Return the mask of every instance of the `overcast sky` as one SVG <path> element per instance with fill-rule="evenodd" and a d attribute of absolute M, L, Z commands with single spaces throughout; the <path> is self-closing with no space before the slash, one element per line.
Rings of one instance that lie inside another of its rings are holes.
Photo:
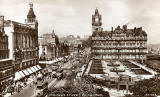
<path fill-rule="evenodd" d="M 41 35 L 45 33 L 49 33 L 54 29 L 56 34 L 59 36 L 65 36 L 70 34 L 83 36 L 84 35 L 90 35 L 92 34 L 91 29 L 91 25 L 92 15 L 95 11 L 96 6 L 97 7 L 102 15 L 102 21 L 104 30 L 111 30 L 111 27 L 117 27 L 117 24 L 121 26 L 125 24 L 129 24 L 128 28 L 138 27 L 142 26 L 145 31 L 147 32 L 148 36 L 148 43 L 160 43 L 160 0 L 0 0 L 0 15 L 4 15 L 6 20 L 7 19 L 16 21 L 24 23 L 24 19 L 25 19 L 29 9 L 29 2 L 33 2 L 34 6 L 34 11 L 36 15 L 39 22 L 39 35 Z"/>

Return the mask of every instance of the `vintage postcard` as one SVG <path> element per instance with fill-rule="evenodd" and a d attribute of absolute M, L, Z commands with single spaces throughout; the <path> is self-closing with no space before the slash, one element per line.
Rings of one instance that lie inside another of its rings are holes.
<path fill-rule="evenodd" d="M 160 0 L 0 0 L 0 97 L 160 97 L 160 16 Z"/>

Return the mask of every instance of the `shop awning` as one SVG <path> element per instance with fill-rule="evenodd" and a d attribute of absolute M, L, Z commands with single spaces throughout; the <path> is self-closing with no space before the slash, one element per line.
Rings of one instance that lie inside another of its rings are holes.
<path fill-rule="evenodd" d="M 33 72 L 37 72 L 35 71 L 37 70 L 32 67 L 30 67 Z"/>
<path fill-rule="evenodd" d="M 27 68 L 27 70 L 31 75 L 33 73 L 30 68 Z"/>
<path fill-rule="evenodd" d="M 27 70 L 23 70 L 23 71 L 25 75 L 29 75 L 29 71 L 28 73 Z"/>
<path fill-rule="evenodd" d="M 38 64 L 37 67 L 39 70 L 42 69 Z"/>
<path fill-rule="evenodd" d="M 20 75 L 23 77 L 25 77 L 25 74 L 21 71 L 19 71 Z"/>
<path fill-rule="evenodd" d="M 40 70 L 35 66 L 33 66 L 36 70 L 36 71 Z"/>
<path fill-rule="evenodd" d="M 22 78 L 22 76 L 17 72 L 16 71 L 14 81 L 16 81 Z"/>

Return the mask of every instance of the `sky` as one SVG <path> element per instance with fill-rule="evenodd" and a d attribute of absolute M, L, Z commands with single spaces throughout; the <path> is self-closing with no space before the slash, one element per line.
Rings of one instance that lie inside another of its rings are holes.
<path fill-rule="evenodd" d="M 147 32 L 148 36 L 148 43 L 151 44 L 155 44 L 160 43 L 160 38 L 159 40 L 160 32 L 160 0 L 0 0 L 0 15 L 4 15 L 6 20 L 11 20 L 23 23 L 26 18 L 27 13 L 28 15 L 29 7 L 29 2 L 33 2 L 34 6 L 33 6 L 36 17 L 39 23 L 39 35 L 41 35 L 45 33 L 51 33 L 54 28 L 55 34 L 56 34 L 60 37 L 66 36 L 71 34 L 76 36 L 78 35 L 82 37 L 85 35 L 91 35 L 92 33 L 92 24 L 91 26 L 92 20 L 92 14 L 94 14 L 96 7 L 98 8 L 99 12 L 102 16 L 102 26 L 104 30 L 111 30 L 111 27 L 117 27 L 118 25 L 122 26 L 127 23 L 128 27 L 129 28 L 140 27 L 144 28 L 142 29 Z"/>

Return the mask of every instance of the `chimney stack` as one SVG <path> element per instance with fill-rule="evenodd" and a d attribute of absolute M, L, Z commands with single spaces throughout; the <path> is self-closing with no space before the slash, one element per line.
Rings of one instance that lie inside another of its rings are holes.
<path fill-rule="evenodd" d="M 142 31 L 142 27 L 141 27 L 137 29 L 139 30 L 137 31 Z"/>
<path fill-rule="evenodd" d="M 113 31 L 113 26 L 111 29 L 112 33 Z"/>
<path fill-rule="evenodd" d="M 127 31 L 125 30 L 127 30 L 127 25 L 123 25 L 123 30 Z"/>
<path fill-rule="evenodd" d="M 135 32 L 137 28 L 135 26 L 134 28 L 134 32 Z"/>
<path fill-rule="evenodd" d="M 120 30 L 122 28 L 118 25 L 116 29 L 116 30 Z"/>

